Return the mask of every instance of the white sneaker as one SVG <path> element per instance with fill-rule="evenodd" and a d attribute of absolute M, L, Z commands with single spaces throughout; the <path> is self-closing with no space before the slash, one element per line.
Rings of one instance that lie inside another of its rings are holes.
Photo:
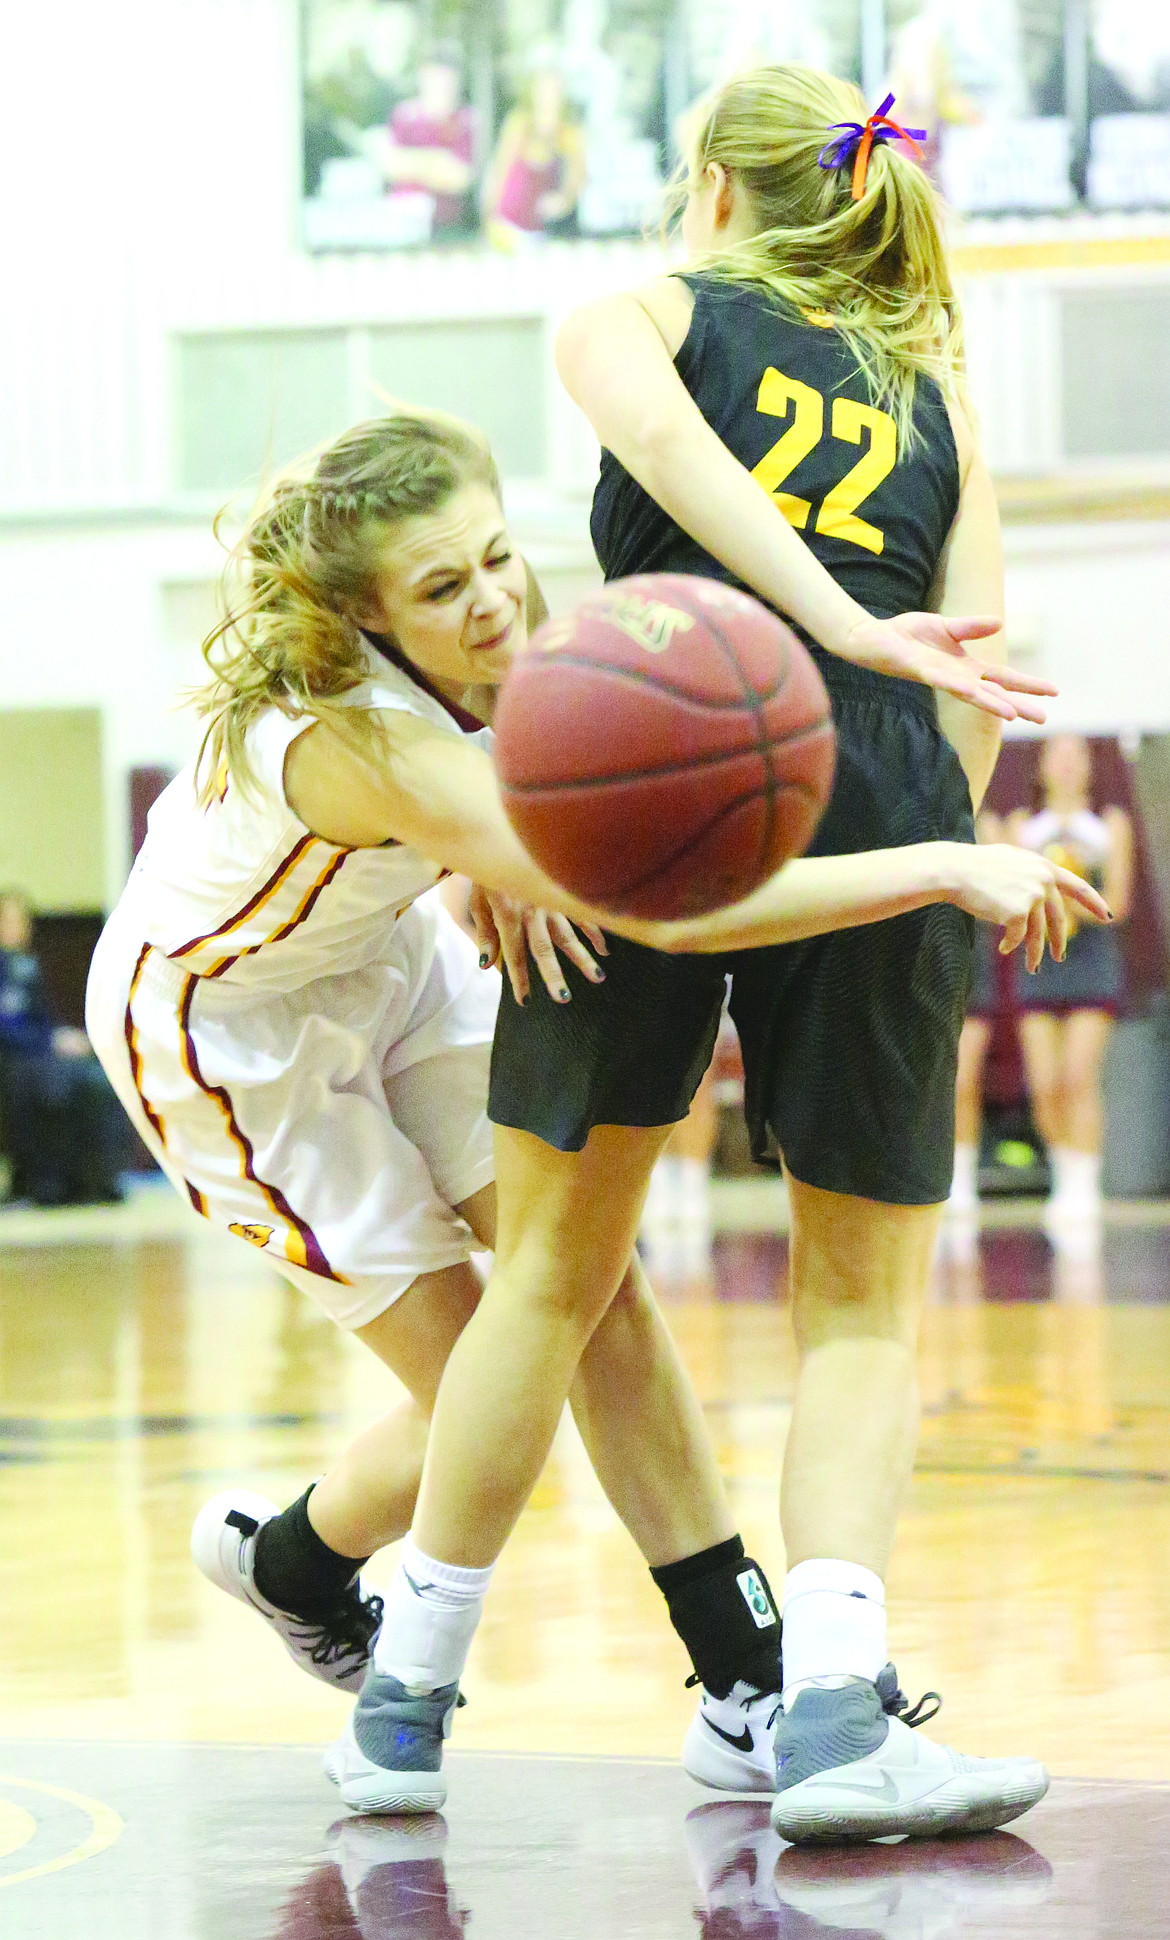
<path fill-rule="evenodd" d="M 932 1836 L 944 1833 L 988 1831 L 1015 1819 L 1042 1798 L 1050 1785 L 1046 1769 L 1034 1759 L 976 1759 L 915 1736 L 914 1727 L 935 1713 L 922 1714 L 925 1699 L 910 1712 L 891 1666 L 887 1666 L 876 1684 L 856 1677 L 837 1687 L 809 1686 L 798 1694 L 790 1711 L 777 1720 L 775 1736 L 777 1794 L 771 1812 L 771 1826 L 790 1842 L 858 1842 L 897 1835 Z"/>
<path fill-rule="evenodd" d="M 252 1491 L 236 1489 L 222 1492 L 206 1503 L 193 1523 L 190 1551 L 199 1570 L 210 1582 L 258 1612 L 271 1625 L 300 1669 L 334 1687 L 356 1694 L 362 1687 L 374 1639 L 382 1621 L 382 1599 L 363 1596 L 356 1578 L 323 1619 L 311 1622 L 274 1607 L 258 1591 L 254 1577 L 255 1540 L 260 1526 L 279 1513 L 278 1506 Z"/>
<path fill-rule="evenodd" d="M 682 1760 L 685 1769 L 694 1780 L 713 1789 L 737 1793 L 772 1794 L 776 1789 L 774 1742 L 776 1724 L 782 1712 L 779 1693 L 764 1692 L 739 1681 L 725 1699 L 719 1699 L 703 1688 L 698 1708 L 684 1740 Z"/>
<path fill-rule="evenodd" d="M 437 1812 L 446 1800 L 447 1786 L 441 1767 L 444 1740 L 450 1735 L 452 1717 L 460 1699 L 457 1683 L 423 1694 L 412 1694 L 395 1678 L 370 1671 L 358 1701 L 339 1738 L 323 1757 L 324 1771 L 339 1790 L 343 1800 L 354 1812 L 408 1814 Z"/>

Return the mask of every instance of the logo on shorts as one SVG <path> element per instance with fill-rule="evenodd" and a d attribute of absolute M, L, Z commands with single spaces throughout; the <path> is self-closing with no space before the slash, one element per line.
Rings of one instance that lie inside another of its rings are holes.
<path fill-rule="evenodd" d="M 234 1222 L 229 1225 L 229 1230 L 232 1234 L 241 1238 L 258 1247 L 266 1247 L 272 1237 L 274 1229 L 265 1225 Z"/>
<path fill-rule="evenodd" d="M 673 608 L 661 601 L 644 600 L 634 597 L 626 597 L 606 603 L 605 618 L 651 653 L 661 653 L 668 650 L 675 632 L 691 630 L 695 623 L 694 616 L 686 611 Z"/>
<path fill-rule="evenodd" d="M 761 1578 L 755 1570 L 750 1568 L 737 1574 L 736 1580 L 756 1626 L 761 1629 L 768 1628 L 777 1621 L 776 1613 Z"/>

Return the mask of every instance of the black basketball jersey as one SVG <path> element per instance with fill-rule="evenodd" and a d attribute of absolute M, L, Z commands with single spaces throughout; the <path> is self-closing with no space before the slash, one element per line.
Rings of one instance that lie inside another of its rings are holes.
<path fill-rule="evenodd" d="M 759 288 L 686 274 L 695 299 L 692 322 L 674 362 L 683 383 L 720 439 L 756 477 L 840 586 L 871 614 L 881 617 L 923 608 L 958 504 L 960 485 L 955 443 L 941 389 L 931 378 L 917 377 L 913 418 L 920 437 L 899 457 L 894 417 L 872 403 L 865 378 L 844 339 L 835 329 L 794 316 Z M 590 516 L 593 544 L 607 580 L 650 571 L 691 573 L 743 584 L 681 529 L 606 450 Z"/>

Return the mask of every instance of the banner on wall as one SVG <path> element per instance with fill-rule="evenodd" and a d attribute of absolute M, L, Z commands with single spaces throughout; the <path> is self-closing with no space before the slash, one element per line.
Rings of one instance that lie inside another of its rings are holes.
<path fill-rule="evenodd" d="M 954 208 L 965 214 L 1058 213 L 1076 206 L 1154 208 L 1170 205 L 1170 11 L 1131 7 L 1130 0 L 979 0 L 733 0 L 302 0 L 303 239 L 310 250 L 390 251 L 482 241 L 503 251 L 531 250 L 555 239 L 635 235 L 657 219 L 689 105 L 737 69 L 760 61 L 805 62 L 865 84 L 873 103 L 893 90 L 900 121 L 926 129 L 924 163 Z"/>
<path fill-rule="evenodd" d="M 400 249 L 484 239 L 504 251 L 532 248 L 549 239 L 638 233 L 660 205 L 668 154 L 673 35 L 680 15 L 676 0 L 446 0 L 303 0 L 304 238 L 309 249 Z"/>

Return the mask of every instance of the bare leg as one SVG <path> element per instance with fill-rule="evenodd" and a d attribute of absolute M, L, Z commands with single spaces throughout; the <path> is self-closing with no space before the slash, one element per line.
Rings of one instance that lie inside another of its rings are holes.
<path fill-rule="evenodd" d="M 792 1210 L 791 1289 L 800 1367 L 781 1483 L 781 1518 L 789 1568 L 815 1557 L 854 1562 L 883 1577 L 917 1444 L 919 1412 L 916 1355 L 919 1318 L 930 1272 L 941 1208 L 891 1206 L 816 1189 L 789 1177 Z"/>
<path fill-rule="evenodd" d="M 581 1153 L 561 1153 L 526 1133 L 497 1127 L 496 1144 L 500 1212 L 496 1267 L 476 1313 L 449 1359 L 436 1406 L 413 1534 L 419 1550 L 461 1568 L 484 1568 L 495 1560 L 538 1477 L 587 1346 L 627 1270 L 648 1176 L 669 1128 L 596 1127 Z M 725 1535 L 723 1493 L 709 1506 L 714 1532 L 695 1542 L 695 1505 L 668 1475 L 672 1497 L 645 1548 L 651 1565 L 676 1559 Z M 578 1390 L 591 1444 L 606 1468 L 606 1408 L 615 1411 L 614 1446 L 630 1445 L 629 1406 L 621 1387 L 593 1357 L 582 1371 L 585 1387 Z M 662 1371 L 667 1396 L 682 1373 L 677 1362 Z M 623 1320 L 626 1353 L 632 1334 Z M 656 1328 L 642 1339 L 659 1340 Z"/>
<path fill-rule="evenodd" d="M 681 1159 L 691 1159 L 709 1166 L 716 1138 L 717 1122 L 714 1083 L 714 1064 L 708 1068 L 697 1090 L 686 1119 L 674 1127 L 672 1135 L 665 1149 L 668 1156 Z"/>
<path fill-rule="evenodd" d="M 1061 1070 L 1065 1118 L 1065 1143 L 1074 1151 L 1094 1155 L 1100 1154 L 1102 1142 L 1102 1115 L 1101 1076 L 1104 1058 L 1113 1027 L 1112 1015 L 1103 1011 L 1086 1010 L 1073 1013 L 1064 1021 Z"/>
<path fill-rule="evenodd" d="M 652 1567 L 693 1555 L 732 1536 L 735 1529 L 710 1438 L 696 1396 L 677 1349 L 654 1302 L 645 1274 L 635 1256 L 628 1267 L 617 1293 L 586 1346 L 570 1395 L 574 1417 L 596 1472 L 608 1498 Z"/>
<path fill-rule="evenodd" d="M 636 1258 L 629 1262 L 617 1292 L 587 1344 L 571 1392 L 572 1408 L 595 1470 L 614 1508 L 651 1565 L 698 1552 L 732 1534 L 730 1510 L 697 1399 Z M 434 1400 L 449 1354 L 479 1302 L 480 1286 L 471 1268 L 459 1267 L 425 1277 L 358 1335 L 410 1389 L 411 1398 L 356 1439 L 311 1493 L 308 1518 L 322 1539 L 343 1556 L 366 1555 L 407 1533 L 414 1511 Z M 495 1247 L 495 1187 L 488 1187 L 458 1209 L 486 1249 Z"/>
<path fill-rule="evenodd" d="M 1049 1149 L 1066 1145 L 1065 1106 L 1061 1067 L 1061 1021 L 1051 1013 L 1036 1011 L 1023 1013 L 1019 1019 L 1019 1032 L 1033 1113 L 1037 1126 Z"/>
<path fill-rule="evenodd" d="M 342 1556 L 365 1556 L 405 1535 L 414 1512 L 433 1403 L 448 1356 L 480 1300 L 480 1280 L 469 1263 L 421 1276 L 389 1309 L 355 1333 L 407 1387 L 410 1397 L 354 1440 L 314 1488 L 307 1506 L 310 1523 L 324 1542 Z M 491 1247 L 495 1236 L 495 1188 L 489 1185 L 457 1208 L 483 1245 Z"/>

